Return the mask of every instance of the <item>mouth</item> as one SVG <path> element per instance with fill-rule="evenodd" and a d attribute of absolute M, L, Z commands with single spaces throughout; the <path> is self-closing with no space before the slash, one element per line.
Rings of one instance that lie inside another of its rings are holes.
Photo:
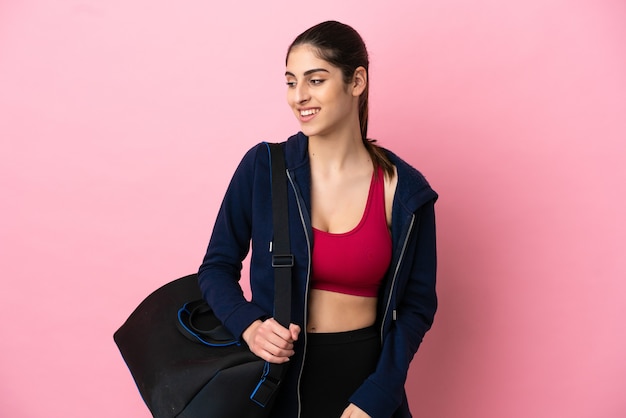
<path fill-rule="evenodd" d="M 312 116 L 318 113 L 319 113 L 320 109 L 318 108 L 314 108 L 316 109 L 303 109 L 299 110 L 299 113 L 301 117 L 307 117 Z"/>

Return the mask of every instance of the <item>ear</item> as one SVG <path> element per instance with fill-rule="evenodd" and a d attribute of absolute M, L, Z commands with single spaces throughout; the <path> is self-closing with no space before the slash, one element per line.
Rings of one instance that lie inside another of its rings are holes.
<path fill-rule="evenodd" d="M 366 69 L 362 65 L 355 70 L 352 83 L 352 94 L 355 98 L 359 96 L 365 91 L 368 82 Z"/>

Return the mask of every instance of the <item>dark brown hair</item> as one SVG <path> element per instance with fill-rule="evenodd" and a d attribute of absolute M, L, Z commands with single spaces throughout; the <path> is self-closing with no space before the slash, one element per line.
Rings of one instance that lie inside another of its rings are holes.
<path fill-rule="evenodd" d="M 319 57 L 342 71 L 345 84 L 352 82 L 355 71 L 359 66 L 365 68 L 367 76 L 367 86 L 359 98 L 359 118 L 362 140 L 372 159 L 375 168 L 381 167 L 389 177 L 393 177 L 394 173 L 393 166 L 385 152 L 375 144 L 375 140 L 367 138 L 368 118 L 369 111 L 368 104 L 369 82 L 369 58 L 365 43 L 357 31 L 345 24 L 335 21 L 326 21 L 314 26 L 297 36 L 288 49 L 287 58 L 294 47 L 305 44 L 314 47 Z"/>

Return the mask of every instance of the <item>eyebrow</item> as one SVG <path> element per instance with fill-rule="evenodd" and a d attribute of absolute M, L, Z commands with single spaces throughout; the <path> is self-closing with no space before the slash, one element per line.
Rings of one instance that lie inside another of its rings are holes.
<path fill-rule="evenodd" d="M 314 73 L 319 72 L 324 72 L 329 73 L 329 71 L 325 69 L 321 68 L 318 68 L 314 69 L 308 70 L 304 72 L 304 76 L 307 76 Z M 285 71 L 285 76 L 297 77 L 294 74 L 288 71 L 286 73 Z"/>

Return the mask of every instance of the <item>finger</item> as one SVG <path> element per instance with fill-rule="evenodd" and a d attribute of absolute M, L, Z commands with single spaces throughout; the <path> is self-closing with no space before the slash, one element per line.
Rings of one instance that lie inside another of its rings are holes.
<path fill-rule="evenodd" d="M 265 322 L 271 331 L 282 339 L 289 342 L 293 342 L 292 334 L 291 330 L 284 327 L 280 324 L 273 318 L 266 320 Z"/>
<path fill-rule="evenodd" d="M 293 350 L 293 343 L 291 337 L 291 333 L 288 333 L 288 337 L 286 340 L 282 335 L 276 334 L 275 329 L 266 328 L 259 330 L 257 342 L 262 343 L 264 348 L 272 352 L 276 350 L 272 350 L 272 346 L 274 346 L 281 350 Z"/>
<path fill-rule="evenodd" d="M 290 361 L 290 357 L 288 356 L 276 356 L 268 352 L 265 352 L 261 355 L 256 354 L 264 360 L 270 363 L 275 364 L 280 364 L 285 363 Z"/>
<path fill-rule="evenodd" d="M 254 331 L 254 335 L 251 342 L 250 348 L 253 353 L 259 357 L 271 363 L 282 363 L 288 361 L 295 353 L 293 349 L 293 334 L 291 329 L 287 329 L 283 327 L 274 319 L 270 318 L 260 324 Z"/>
<path fill-rule="evenodd" d="M 283 363 L 289 361 L 289 358 L 294 354 L 293 350 L 284 350 L 278 349 L 274 346 L 270 344 L 269 346 L 257 347 L 254 353 L 258 356 L 267 361 L 271 363 Z"/>
<path fill-rule="evenodd" d="M 349 405 L 344 411 L 340 418 L 371 418 L 370 416 L 354 404 L 349 404 Z"/>
<path fill-rule="evenodd" d="M 274 333 L 273 330 L 265 328 L 263 329 L 260 328 L 255 337 L 255 345 L 256 351 L 264 351 L 275 357 L 289 357 L 294 354 L 293 343 L 286 341 Z"/>
<path fill-rule="evenodd" d="M 293 324 L 290 324 L 289 332 L 290 330 L 292 340 L 295 341 L 298 339 L 299 334 L 301 330 L 300 326 L 292 323 Z"/>
<path fill-rule="evenodd" d="M 291 357 L 294 353 L 293 347 L 281 347 L 277 345 L 270 341 L 266 340 L 261 342 L 258 346 L 259 349 L 267 352 L 276 357 Z"/>

